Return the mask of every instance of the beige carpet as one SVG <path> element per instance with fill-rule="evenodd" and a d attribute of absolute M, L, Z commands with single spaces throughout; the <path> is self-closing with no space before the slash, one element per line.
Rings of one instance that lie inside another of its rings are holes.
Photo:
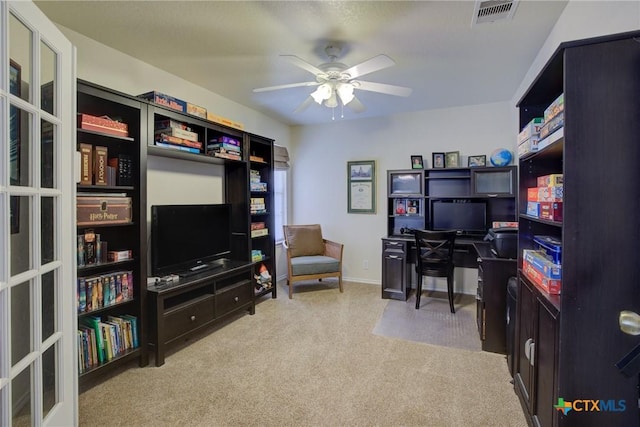
<path fill-rule="evenodd" d="M 256 316 L 243 315 L 167 356 L 163 367 L 130 368 L 80 395 L 80 426 L 466 426 L 527 426 L 514 392 L 503 356 L 490 353 L 461 350 L 375 335 L 372 330 L 382 315 L 388 300 L 381 300 L 379 286 L 345 282 L 345 292 L 340 294 L 334 283 L 317 286 L 297 285 L 293 301 L 286 298 L 286 286 L 280 286 L 278 299 L 264 298 L 256 308 Z"/>

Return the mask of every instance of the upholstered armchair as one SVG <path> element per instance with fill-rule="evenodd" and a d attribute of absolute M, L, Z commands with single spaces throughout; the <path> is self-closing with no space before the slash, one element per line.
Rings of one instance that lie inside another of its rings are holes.
<path fill-rule="evenodd" d="M 343 244 L 323 239 L 320 224 L 311 225 L 283 225 L 285 241 L 284 245 L 287 256 L 288 273 L 287 284 L 289 288 L 289 298 L 293 298 L 293 286 L 295 282 L 316 279 L 320 281 L 324 278 L 337 277 L 340 291 L 343 292 L 342 277 L 342 262 Z"/>

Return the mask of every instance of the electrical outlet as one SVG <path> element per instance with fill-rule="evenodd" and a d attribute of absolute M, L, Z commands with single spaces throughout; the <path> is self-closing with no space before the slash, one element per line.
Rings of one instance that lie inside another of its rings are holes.
<path fill-rule="evenodd" d="M 368 260 L 364 260 L 363 263 L 363 268 L 364 270 L 368 270 L 369 266 L 369 264 Z"/>

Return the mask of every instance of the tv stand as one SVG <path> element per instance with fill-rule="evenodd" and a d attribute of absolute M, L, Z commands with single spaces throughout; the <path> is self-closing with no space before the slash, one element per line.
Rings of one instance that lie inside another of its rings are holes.
<path fill-rule="evenodd" d="M 164 364 L 166 348 L 171 345 L 188 339 L 195 333 L 212 325 L 233 314 L 246 310 L 253 316 L 255 312 L 254 292 L 253 287 L 252 262 L 223 259 L 207 265 L 212 267 L 187 272 L 188 276 L 180 276 L 179 280 L 168 285 L 149 286 L 148 291 L 150 303 L 150 345 L 155 351 L 155 363 L 158 367 Z"/>

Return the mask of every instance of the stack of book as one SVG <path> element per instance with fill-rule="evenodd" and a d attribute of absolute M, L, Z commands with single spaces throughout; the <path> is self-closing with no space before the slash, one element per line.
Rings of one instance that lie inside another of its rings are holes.
<path fill-rule="evenodd" d="M 224 136 L 211 139 L 207 146 L 207 155 L 234 160 L 242 160 L 242 151 L 240 141 L 230 137 Z"/>
<path fill-rule="evenodd" d="M 256 170 L 250 169 L 250 191 L 255 192 L 267 192 L 267 183 L 261 181 L 260 172 Z"/>
<path fill-rule="evenodd" d="M 256 214 L 267 213 L 266 209 L 265 200 L 265 199 L 261 197 L 257 197 L 255 198 L 251 198 L 250 209 L 250 213 L 252 214 Z"/>
<path fill-rule="evenodd" d="M 193 153 L 200 153 L 202 149 L 202 143 L 198 141 L 198 134 L 190 129 L 187 124 L 171 119 L 155 121 L 155 145 L 166 148 L 176 149 Z"/>
<path fill-rule="evenodd" d="M 252 238 L 264 236 L 268 235 L 268 230 L 264 222 L 255 222 L 251 223 L 251 236 Z"/>
<path fill-rule="evenodd" d="M 78 348 L 79 372 L 83 373 L 110 360 L 131 349 L 139 347 L 139 342 L 137 330 L 137 317 L 130 315 L 124 315 L 120 316 L 110 316 L 104 321 L 98 316 L 85 318 L 77 330 Z"/>

